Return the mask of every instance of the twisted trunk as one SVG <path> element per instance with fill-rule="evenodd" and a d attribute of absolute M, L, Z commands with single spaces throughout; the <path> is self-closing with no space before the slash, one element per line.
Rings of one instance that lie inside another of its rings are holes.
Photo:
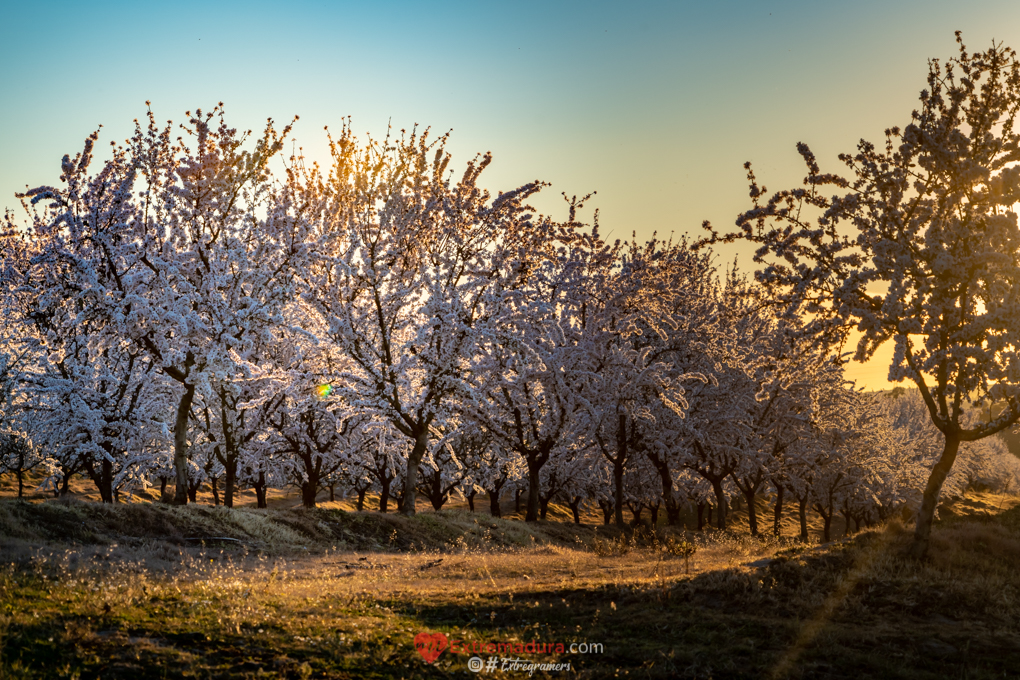
<path fill-rule="evenodd" d="M 940 458 L 933 468 L 926 486 L 918 515 L 911 552 L 916 558 L 922 558 L 926 556 L 929 546 L 931 529 L 941 490 L 958 453 L 961 440 L 958 433 L 953 432 L 945 436 L 944 449 Z"/>

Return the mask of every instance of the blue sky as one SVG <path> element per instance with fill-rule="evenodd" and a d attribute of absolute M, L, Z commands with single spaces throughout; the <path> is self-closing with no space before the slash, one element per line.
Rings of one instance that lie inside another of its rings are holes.
<path fill-rule="evenodd" d="M 61 155 L 79 151 L 86 136 L 102 123 L 102 140 L 123 140 L 150 99 L 158 120 L 183 120 L 183 111 L 225 102 L 229 122 L 240 128 L 259 128 L 269 116 L 281 124 L 300 114 L 294 135 L 309 157 L 325 159 L 324 128 L 352 115 L 355 131 L 382 135 L 390 119 L 396 129 L 417 124 L 452 133 L 450 148 L 458 166 L 480 151 L 495 155 L 484 181 L 491 189 L 508 189 L 537 178 L 553 183 L 535 205 L 545 212 L 561 210 L 560 191 L 578 195 L 595 190 L 604 230 L 619 236 L 697 232 L 703 219 L 725 229 L 748 201 L 742 162 L 751 159 L 761 180 L 772 189 L 799 181 L 801 167 L 794 145 L 809 142 L 825 168 L 835 169 L 835 153 L 852 149 L 861 136 L 878 141 L 886 127 L 906 124 L 924 82 L 928 57 L 949 57 L 956 51 L 952 32 L 960 28 L 970 49 L 985 49 L 993 39 L 1020 48 L 1020 3 L 999 1 L 805 2 L 458 2 L 18 3 L 0 0 L 0 208 L 21 209 L 13 194 L 28 185 L 57 183 Z M 866 385 L 883 387 L 884 366 L 854 369 Z"/>

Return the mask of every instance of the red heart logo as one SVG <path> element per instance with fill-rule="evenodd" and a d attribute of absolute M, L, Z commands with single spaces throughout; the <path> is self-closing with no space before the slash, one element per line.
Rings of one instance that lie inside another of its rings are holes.
<path fill-rule="evenodd" d="M 448 646 L 448 640 L 445 634 L 441 633 L 431 633 L 421 632 L 414 637 L 414 643 L 417 650 L 427 663 L 432 664 Z"/>

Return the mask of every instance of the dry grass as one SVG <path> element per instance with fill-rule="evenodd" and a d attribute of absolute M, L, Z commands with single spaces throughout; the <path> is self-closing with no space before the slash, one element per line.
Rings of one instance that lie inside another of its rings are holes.
<path fill-rule="evenodd" d="M 968 519 L 946 513 L 934 532 L 932 558 L 920 564 L 903 557 L 910 535 L 898 524 L 822 547 L 733 535 L 620 534 L 560 523 L 531 525 L 458 511 L 407 518 L 326 510 L 233 510 L 160 506 L 104 508 L 80 503 L 0 503 L 0 673 L 4 677 L 158 678 L 167 677 L 464 677 L 469 654 L 444 653 L 434 665 L 424 664 L 412 641 L 420 631 L 441 631 L 452 639 L 487 642 L 596 642 L 605 645 L 602 654 L 526 654 L 527 659 L 571 662 L 572 673 L 537 672 L 534 677 L 857 678 L 1009 677 L 1020 664 L 1020 570 L 1020 509 Z M 198 535 L 237 540 L 188 541 Z"/>

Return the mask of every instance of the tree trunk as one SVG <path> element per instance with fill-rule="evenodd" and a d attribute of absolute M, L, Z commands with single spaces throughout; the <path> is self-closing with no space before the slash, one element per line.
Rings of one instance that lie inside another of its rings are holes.
<path fill-rule="evenodd" d="M 520 513 L 520 500 L 524 490 L 519 488 L 515 490 L 515 513 Z"/>
<path fill-rule="evenodd" d="M 228 454 L 223 462 L 225 463 L 225 474 L 224 505 L 229 508 L 233 508 L 234 499 L 234 495 L 236 487 L 236 479 L 237 463 L 236 459 Z"/>
<path fill-rule="evenodd" d="M 210 477 L 210 483 L 214 501 L 214 506 L 220 506 L 220 498 L 218 486 L 218 477 L 212 476 L 214 477 Z"/>
<path fill-rule="evenodd" d="M 328 487 L 329 493 L 329 498 L 330 502 L 334 502 L 335 500 L 335 485 L 334 483 L 330 483 Z"/>
<path fill-rule="evenodd" d="M 178 405 L 174 429 L 174 461 L 176 476 L 176 484 L 174 504 L 179 505 L 186 505 L 188 501 L 188 453 L 187 430 L 189 415 L 195 392 L 195 386 L 191 384 L 184 384 L 185 390 Z"/>
<path fill-rule="evenodd" d="M 748 506 L 748 516 L 749 528 L 752 536 L 758 536 L 759 533 L 755 502 L 756 498 L 756 492 L 752 491 L 749 493 L 743 493 Z"/>
<path fill-rule="evenodd" d="M 664 500 L 668 526 L 677 526 L 680 524 L 681 506 L 670 497 Z"/>
<path fill-rule="evenodd" d="M 442 478 L 440 470 L 436 470 L 431 474 L 426 482 L 429 491 L 428 496 L 435 512 L 440 511 L 448 498 L 443 492 L 442 485 Z"/>
<path fill-rule="evenodd" d="M 103 502 L 112 504 L 114 502 L 113 485 L 113 464 L 104 457 L 101 463 L 100 479 L 101 483 L 100 490 Z"/>
<path fill-rule="evenodd" d="M 720 530 L 725 530 L 727 516 L 726 507 L 726 501 L 722 485 L 722 479 L 716 481 L 712 481 L 713 490 L 715 494 L 717 502 L 717 528 Z"/>
<path fill-rule="evenodd" d="M 623 505 L 623 482 L 624 472 L 623 465 L 614 461 L 614 467 L 613 471 L 614 481 L 614 521 L 617 527 L 624 528 Z M 617 460 L 622 460 L 622 454 L 618 452 Z"/>
<path fill-rule="evenodd" d="M 604 525 L 608 525 L 611 523 L 613 515 L 614 503 L 604 499 L 598 502 L 604 517 Z"/>
<path fill-rule="evenodd" d="M 367 489 L 357 489 L 357 495 L 356 510 L 360 512 L 364 510 L 364 505 Z"/>
<path fill-rule="evenodd" d="M 255 481 L 254 486 L 256 492 L 257 502 L 257 508 L 267 508 L 267 487 L 264 472 L 260 472 L 257 480 Z"/>
<path fill-rule="evenodd" d="M 779 537 L 782 535 L 782 529 L 781 525 L 783 504 L 785 489 L 781 486 L 777 486 L 776 501 L 774 509 L 774 517 L 773 532 L 774 536 Z"/>
<path fill-rule="evenodd" d="M 534 458 L 528 458 L 528 478 L 529 484 L 525 522 L 532 522 L 538 521 L 540 509 L 540 473 L 541 465 L 537 463 Z"/>
<path fill-rule="evenodd" d="M 815 510 L 823 520 L 823 543 L 828 543 L 831 539 L 831 520 L 834 513 L 831 508 L 826 511 L 826 508 L 819 503 L 815 504 Z"/>
<path fill-rule="evenodd" d="M 88 473 L 100 494 L 102 503 L 112 504 L 114 502 L 112 485 L 113 477 L 113 465 L 109 460 L 103 457 L 99 465 L 99 470 L 97 471 L 94 464 L 90 459 L 85 466 Z M 108 448 L 104 445 L 104 449 Z"/>
<path fill-rule="evenodd" d="M 666 458 L 659 458 L 658 455 L 652 452 L 648 452 L 647 455 L 652 464 L 659 476 L 662 490 L 662 501 L 666 509 L 667 521 L 667 525 L 672 526 L 677 526 L 680 522 L 681 507 L 674 498 L 673 489 L 673 482 Z"/>
<path fill-rule="evenodd" d="M 574 523 L 579 525 L 581 524 L 580 519 L 579 511 L 582 500 L 583 500 L 581 496 L 575 496 L 568 503 L 572 513 Z"/>
<path fill-rule="evenodd" d="M 911 552 L 913 556 L 920 559 L 926 556 L 929 546 L 931 529 L 943 484 L 951 469 L 957 455 L 961 441 L 957 434 L 945 436 L 944 449 L 942 455 L 933 468 L 927 483 L 918 515 Z"/>
<path fill-rule="evenodd" d="M 703 531 L 705 524 L 705 515 L 706 503 L 700 501 L 697 505 L 697 531 Z"/>
<path fill-rule="evenodd" d="M 807 524 L 807 511 L 808 495 L 798 499 L 798 506 L 800 529 L 800 540 L 806 544 L 809 540 Z"/>
<path fill-rule="evenodd" d="M 640 526 L 642 522 L 641 517 L 644 507 L 643 503 L 638 503 L 635 507 L 635 505 L 628 504 L 630 509 L 632 513 L 632 517 L 631 526 L 636 527 Z"/>
<path fill-rule="evenodd" d="M 466 499 L 468 503 L 470 512 L 475 512 L 474 502 L 477 491 L 473 488 L 470 493 L 466 494 Z"/>
<path fill-rule="evenodd" d="M 617 433 L 617 449 L 615 459 L 611 459 L 613 463 L 615 507 L 614 513 L 616 526 L 622 529 L 624 527 L 623 512 L 624 495 L 623 490 L 624 464 L 628 457 L 628 443 L 626 433 L 627 418 L 626 414 L 620 414 L 618 418 Z"/>
<path fill-rule="evenodd" d="M 379 504 L 379 511 L 385 514 L 388 510 L 388 504 L 390 496 L 390 485 L 392 480 L 384 476 L 380 480 L 380 484 L 381 488 Z"/>
<path fill-rule="evenodd" d="M 310 480 L 302 483 L 302 501 L 303 507 L 310 508 L 316 507 L 316 498 L 318 489 L 318 485 Z"/>
<path fill-rule="evenodd" d="M 161 476 L 160 479 L 161 484 L 160 486 L 161 490 L 160 497 L 161 501 L 166 499 L 166 489 L 169 479 L 165 476 Z"/>
<path fill-rule="evenodd" d="M 492 517 L 501 517 L 501 510 L 499 498 L 500 497 L 500 493 L 499 489 L 487 491 L 489 497 L 490 513 Z"/>
<path fill-rule="evenodd" d="M 23 471 L 20 467 L 15 471 L 18 484 L 18 499 L 23 498 L 24 486 Z"/>
<path fill-rule="evenodd" d="M 320 485 L 321 461 L 319 466 L 315 465 L 313 455 L 306 452 L 306 456 L 303 461 L 305 464 L 305 473 L 308 479 L 302 483 L 302 505 L 307 508 L 315 508 L 317 495 Z"/>
<path fill-rule="evenodd" d="M 419 467 L 428 445 L 428 428 L 416 436 L 414 445 L 408 457 L 404 477 L 404 489 L 399 512 L 406 516 L 414 516 L 416 511 L 416 486 L 418 479 Z"/>

